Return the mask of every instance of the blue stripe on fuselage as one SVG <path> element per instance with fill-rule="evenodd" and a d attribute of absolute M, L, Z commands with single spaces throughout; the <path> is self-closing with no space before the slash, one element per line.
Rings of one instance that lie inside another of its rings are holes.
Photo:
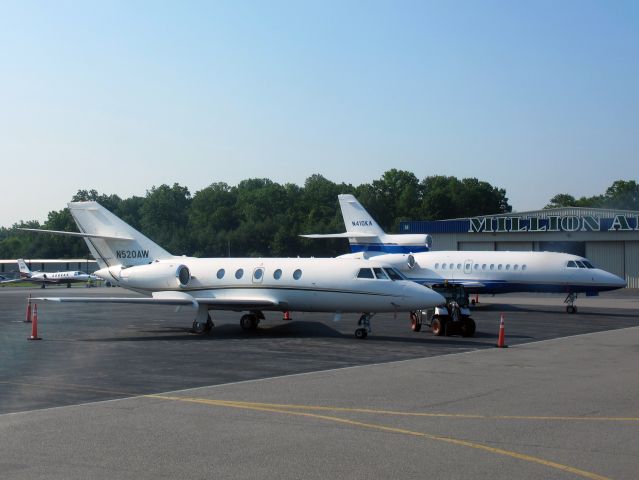
<path fill-rule="evenodd" d="M 476 293 L 485 294 L 516 293 L 527 292 L 550 293 L 584 293 L 589 296 L 596 295 L 600 292 L 618 289 L 620 287 L 589 285 L 528 283 L 520 282 L 514 283 L 503 281 L 469 280 L 433 278 L 408 278 L 411 280 L 421 284 L 441 284 L 446 281 L 450 284 L 463 284 L 466 282 L 476 282 L 483 285 L 469 285 L 464 287 L 468 294 L 472 294 Z"/>
<path fill-rule="evenodd" d="M 428 247 L 424 245 L 394 245 L 378 243 L 364 244 L 351 244 L 351 250 L 353 253 L 368 252 L 395 253 L 401 253 L 405 254 L 423 252 L 429 251 Z"/>

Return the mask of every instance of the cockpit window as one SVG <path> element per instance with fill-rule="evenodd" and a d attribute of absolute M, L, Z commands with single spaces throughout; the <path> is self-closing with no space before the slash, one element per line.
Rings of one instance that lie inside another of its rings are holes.
<path fill-rule="evenodd" d="M 567 262 L 567 267 L 570 268 L 577 268 L 575 261 L 571 260 Z"/>
<path fill-rule="evenodd" d="M 575 261 L 575 262 L 578 266 L 580 268 L 586 268 L 586 266 L 580 261 Z"/>
<path fill-rule="evenodd" d="M 358 278 L 362 278 L 373 279 L 375 278 L 371 269 L 367 268 L 363 268 L 359 270 L 357 277 Z"/>
<path fill-rule="evenodd" d="M 382 268 L 373 268 L 374 272 L 377 279 L 389 279 L 386 273 L 385 274 Z"/>
<path fill-rule="evenodd" d="M 585 260 L 582 261 L 582 262 L 587 268 L 591 269 L 595 269 L 595 268 L 589 261 Z"/>
<path fill-rule="evenodd" d="M 394 281 L 399 280 L 403 280 L 404 278 L 401 273 L 396 270 L 392 268 L 384 268 L 384 270 L 390 279 Z"/>

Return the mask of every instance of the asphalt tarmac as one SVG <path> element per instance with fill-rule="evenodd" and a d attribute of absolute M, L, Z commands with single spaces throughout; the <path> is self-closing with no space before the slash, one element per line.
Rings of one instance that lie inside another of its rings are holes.
<path fill-rule="evenodd" d="M 410 332 L 407 315 L 375 315 L 372 335 L 363 340 L 354 339 L 357 315 L 347 316 L 335 324 L 330 315 L 293 313 L 293 321 L 283 322 L 278 314 L 268 314 L 256 332 L 240 329 L 238 312 L 218 312 L 212 334 L 200 336 L 189 333 L 192 313 L 163 307 L 103 306 L 39 303 L 39 341 L 28 341 L 31 325 L 23 323 L 27 293 L 40 297 L 41 290 L 0 288 L 0 471 L 2 478 L 415 478 L 635 478 L 639 463 L 639 383 L 636 373 L 639 357 L 639 294 L 628 290 L 578 302 L 578 314 L 566 315 L 560 296 L 503 296 L 481 298 L 473 314 L 478 326 L 475 338 L 435 337 L 428 331 Z M 46 289 L 46 295 L 126 295 L 122 289 Z M 501 313 L 505 317 L 507 349 L 495 349 Z"/>

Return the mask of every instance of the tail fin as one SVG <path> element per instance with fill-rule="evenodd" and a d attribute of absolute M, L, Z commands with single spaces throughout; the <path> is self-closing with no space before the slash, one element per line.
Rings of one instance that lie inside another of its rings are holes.
<path fill-rule="evenodd" d="M 166 259 L 174 256 L 116 216 L 98 203 L 93 201 L 87 202 L 73 202 L 68 204 L 71 213 L 81 233 L 75 235 L 83 237 L 89 249 L 101 268 L 117 265 L 129 266 L 146 264 L 158 259 Z"/>
<path fill-rule="evenodd" d="M 17 259 L 17 262 L 19 267 L 20 277 L 23 278 L 27 278 L 31 277 L 32 273 L 31 271 L 24 260 L 25 259 Z"/>
<path fill-rule="evenodd" d="M 338 197 L 346 230 L 348 232 L 354 232 L 366 234 L 370 237 L 375 237 L 381 240 L 386 234 L 372 217 L 364 208 L 354 196 L 350 194 L 340 194 Z"/>
<path fill-rule="evenodd" d="M 430 235 L 424 234 L 386 234 L 377 223 L 352 194 L 342 194 L 338 197 L 345 225 L 346 232 L 337 234 L 322 234 L 300 235 L 309 238 L 348 238 L 352 253 L 366 252 L 370 254 L 399 253 L 416 253 L 430 250 L 431 240 Z"/>

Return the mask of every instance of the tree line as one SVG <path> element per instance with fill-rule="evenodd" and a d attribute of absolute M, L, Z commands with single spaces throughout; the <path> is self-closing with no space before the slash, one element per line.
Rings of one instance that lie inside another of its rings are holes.
<path fill-rule="evenodd" d="M 134 196 L 125 199 L 93 190 L 79 190 L 70 201 L 95 200 L 173 254 L 207 257 L 246 256 L 335 256 L 348 251 L 347 239 L 309 240 L 298 236 L 305 233 L 332 233 L 345 231 L 337 198 L 338 194 L 353 193 L 385 231 L 396 232 L 401 221 L 419 219 L 433 220 L 476 216 L 512 212 L 505 190 L 474 178 L 459 179 L 451 176 L 428 176 L 420 181 L 412 172 L 392 169 L 373 182 L 357 186 L 333 182 L 317 174 L 308 177 L 303 186 L 289 183 L 282 185 L 267 179 L 246 179 L 234 187 L 222 182 L 214 183 L 192 195 L 187 187 L 177 184 L 152 187 L 144 197 Z M 68 208 L 50 212 L 44 224 L 34 221 L 21 222 L 9 228 L 0 228 L 0 258 L 86 258 L 88 254 L 84 241 L 78 238 L 22 232 L 18 228 L 40 228 L 56 230 L 78 231 Z M 603 195 L 608 201 L 626 199 L 629 185 L 635 185 L 634 202 L 638 199 L 636 182 L 618 181 Z M 568 194 L 554 196 L 549 206 L 563 206 Z M 639 208 L 636 203 L 630 208 Z"/>

